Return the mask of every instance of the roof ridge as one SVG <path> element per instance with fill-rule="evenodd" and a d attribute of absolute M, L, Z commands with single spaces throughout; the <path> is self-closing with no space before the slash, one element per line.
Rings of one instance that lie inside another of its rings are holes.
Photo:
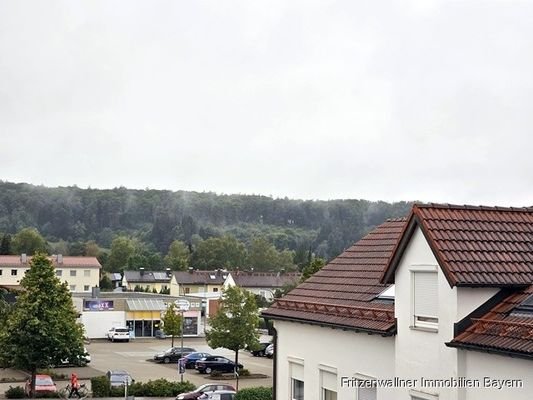
<path fill-rule="evenodd" d="M 416 202 L 413 204 L 413 208 L 432 208 L 445 209 L 466 210 L 477 211 L 475 210 L 486 211 L 503 211 L 526 212 L 533 212 L 533 206 L 527 207 L 505 207 L 501 206 L 471 205 L 463 204 L 463 205 L 444 203 L 432 203 Z"/>

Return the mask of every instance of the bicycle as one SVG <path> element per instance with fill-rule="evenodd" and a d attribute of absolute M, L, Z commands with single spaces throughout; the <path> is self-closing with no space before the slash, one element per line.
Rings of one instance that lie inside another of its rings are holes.
<path fill-rule="evenodd" d="M 65 399 L 76 399 L 78 398 L 74 393 L 72 397 L 69 397 L 71 389 L 71 385 L 69 383 L 67 386 L 59 390 L 59 394 L 60 398 Z M 81 384 L 78 390 L 78 392 L 80 395 L 79 399 L 84 399 L 89 398 L 91 397 L 91 393 L 87 387 L 86 384 Z"/>

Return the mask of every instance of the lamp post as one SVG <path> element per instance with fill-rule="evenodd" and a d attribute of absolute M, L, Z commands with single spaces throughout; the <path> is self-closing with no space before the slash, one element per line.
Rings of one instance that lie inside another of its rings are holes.
<path fill-rule="evenodd" d="M 185 299 L 179 299 L 175 301 L 175 302 L 181 314 L 181 343 L 180 358 L 178 362 L 181 379 L 180 379 L 183 383 L 183 374 L 185 371 L 185 365 L 181 366 L 184 362 L 183 357 L 183 348 L 184 326 L 184 312 L 188 311 L 190 307 L 190 302 Z"/>

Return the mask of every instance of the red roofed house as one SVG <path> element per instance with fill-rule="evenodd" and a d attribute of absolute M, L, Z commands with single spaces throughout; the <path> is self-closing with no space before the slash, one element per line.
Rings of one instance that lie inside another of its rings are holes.
<path fill-rule="evenodd" d="M 267 310 L 263 315 L 273 320 L 276 331 L 276 399 L 359 399 L 424 400 L 532 399 L 533 388 L 533 209 L 497 208 L 441 205 L 415 205 L 406 221 L 388 221 L 377 228 Z"/>
<path fill-rule="evenodd" d="M 49 256 L 56 270 L 56 274 L 61 281 L 66 281 L 69 287 L 72 292 L 91 292 L 93 287 L 99 286 L 100 272 L 102 266 L 95 257 L 85 257 L 65 256 L 59 255 Z M 20 281 L 26 272 L 30 267 L 31 256 L 23 255 L 0 255 L 0 287 L 13 288 L 15 289 L 20 287 Z"/>

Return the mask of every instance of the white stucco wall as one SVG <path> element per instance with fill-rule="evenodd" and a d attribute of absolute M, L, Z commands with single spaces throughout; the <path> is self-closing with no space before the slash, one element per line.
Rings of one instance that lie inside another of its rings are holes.
<path fill-rule="evenodd" d="M 471 372 L 477 372 L 475 368 L 484 366 L 479 363 L 479 356 L 470 356 L 470 352 L 449 348 L 444 344 L 453 338 L 454 324 L 470 313 L 499 291 L 492 288 L 451 288 L 421 231 L 417 228 L 401 260 L 395 275 L 395 310 L 398 326 L 395 347 L 395 370 L 396 376 L 420 381 L 421 378 L 432 379 L 445 379 L 463 376 L 470 377 Z M 412 270 L 434 268 L 438 274 L 438 332 L 425 331 L 412 328 L 411 279 Z M 429 394 L 438 395 L 439 400 L 467 400 L 468 390 L 456 388 L 431 388 L 418 386 L 417 390 Z M 498 371 L 505 371 L 509 362 L 505 357 L 489 355 L 485 361 L 486 367 Z M 410 388 L 397 388 L 395 397 L 409 399 Z M 485 391 L 485 396 L 472 398 L 488 399 L 493 397 L 486 397 L 489 393 Z M 497 396 L 493 399 L 502 399 L 507 398 Z"/>
<path fill-rule="evenodd" d="M 85 327 L 86 335 L 90 338 L 102 338 L 106 337 L 106 333 L 113 327 L 125 326 L 126 322 L 126 315 L 125 311 L 84 311 L 81 317 L 81 321 Z"/>
<path fill-rule="evenodd" d="M 491 399 L 530 400 L 533 398 L 533 361 L 492 354 L 470 351 L 464 351 L 465 355 L 465 370 L 469 378 L 479 379 L 482 383 L 486 377 L 492 380 L 514 380 L 519 379 L 522 381 L 523 387 L 513 383 L 514 388 L 501 388 L 467 389 L 465 400 L 493 400 Z"/>
<path fill-rule="evenodd" d="M 277 382 L 277 400 L 290 399 L 290 381 L 291 373 L 303 373 L 305 388 L 304 396 L 305 400 L 321 400 L 320 393 L 321 384 L 332 383 L 332 377 L 336 375 L 337 392 L 339 400 L 355 400 L 355 388 L 340 388 L 340 380 L 342 376 L 351 377 L 360 374 L 377 378 L 389 378 L 394 376 L 394 338 L 329 328 L 305 324 L 281 321 L 275 321 L 274 325 L 277 330 L 278 337 L 277 354 L 278 369 Z M 393 399 L 392 394 L 384 389 L 378 389 L 378 399 Z"/>

